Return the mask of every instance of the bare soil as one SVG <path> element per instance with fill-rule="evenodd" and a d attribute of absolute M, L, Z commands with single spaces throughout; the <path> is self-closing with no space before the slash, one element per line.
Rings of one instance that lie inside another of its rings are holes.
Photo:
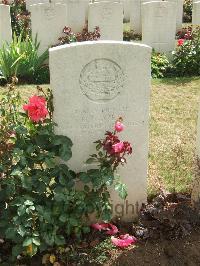
<path fill-rule="evenodd" d="M 191 234 L 181 239 L 171 240 L 162 239 L 154 240 L 149 239 L 145 241 L 145 240 L 139 242 L 135 248 L 131 248 L 130 250 L 126 250 L 121 253 L 118 257 L 112 260 L 106 265 L 133 266 L 153 266 L 157 265 L 166 266 L 196 266 L 200 265 L 200 228 L 195 228 Z"/>

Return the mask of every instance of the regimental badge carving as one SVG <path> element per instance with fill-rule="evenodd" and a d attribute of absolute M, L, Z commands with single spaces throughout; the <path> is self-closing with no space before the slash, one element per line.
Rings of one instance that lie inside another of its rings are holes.
<path fill-rule="evenodd" d="M 83 69 L 80 75 L 80 85 L 82 93 L 92 101 L 100 102 L 104 102 L 113 99 L 118 96 L 122 89 L 124 85 L 124 74 L 120 66 L 115 62 L 108 59 L 96 59 L 87 64 Z"/>

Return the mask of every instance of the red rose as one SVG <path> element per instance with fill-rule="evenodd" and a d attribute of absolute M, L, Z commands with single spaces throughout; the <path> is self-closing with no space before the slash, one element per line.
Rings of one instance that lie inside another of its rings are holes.
<path fill-rule="evenodd" d="M 178 46 L 182 46 L 184 43 L 184 39 L 179 39 L 178 42 Z"/>
<path fill-rule="evenodd" d="M 23 106 L 23 109 L 28 112 L 28 115 L 31 120 L 35 122 L 43 121 L 46 117 L 48 114 L 48 112 L 46 108 L 46 99 L 41 96 L 36 96 L 36 95 L 29 98 L 29 102 L 28 104 Z"/>

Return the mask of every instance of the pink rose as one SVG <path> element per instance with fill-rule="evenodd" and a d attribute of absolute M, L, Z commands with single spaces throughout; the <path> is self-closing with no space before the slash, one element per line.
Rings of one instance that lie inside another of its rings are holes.
<path fill-rule="evenodd" d="M 119 142 L 117 143 L 112 146 L 114 153 L 121 153 L 123 151 L 124 147 L 124 143 L 123 142 Z"/>
<path fill-rule="evenodd" d="M 120 132 L 124 130 L 124 125 L 119 121 L 118 120 L 115 124 L 115 131 Z"/>
<path fill-rule="evenodd" d="M 28 115 L 31 120 L 35 122 L 43 121 L 46 117 L 48 114 L 48 110 L 46 108 L 46 102 L 45 98 L 44 98 L 40 96 L 36 96 L 36 95 L 29 98 L 29 103 L 23 106 L 23 109 L 28 112 Z"/>

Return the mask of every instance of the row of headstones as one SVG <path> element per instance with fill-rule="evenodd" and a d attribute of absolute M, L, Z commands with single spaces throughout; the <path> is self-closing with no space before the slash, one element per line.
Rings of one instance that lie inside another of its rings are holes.
<path fill-rule="evenodd" d="M 89 30 L 93 30 L 96 25 L 100 27 L 102 41 L 103 40 L 123 40 L 123 4 L 118 0 L 97 0 L 89 4 L 89 0 L 51 0 L 52 3 L 40 4 L 33 4 L 33 0 L 27 0 L 27 8 L 31 11 L 32 29 L 33 36 L 38 35 L 38 39 L 41 43 L 40 48 L 40 52 L 42 52 L 50 46 L 55 44 L 60 36 L 65 25 L 71 26 L 74 32 L 81 31 L 85 23 L 87 15 L 85 14 L 89 13 L 88 18 L 89 18 L 88 22 Z M 134 0 L 129 1 L 130 9 L 134 12 L 130 12 L 131 27 L 134 27 L 135 33 L 142 33 L 142 42 L 151 46 L 158 52 L 167 52 L 172 51 L 175 47 L 175 38 L 176 30 L 182 28 L 182 22 L 183 0 L 156 1 L 152 0 Z M 4 39 L 9 42 L 12 36 L 11 31 L 9 12 L 9 7 L 7 6 L 0 5 L 0 46 Z M 194 3 L 194 9 L 195 19 L 193 20 L 194 24 L 200 24 L 200 1 Z M 39 2 L 46 0 L 37 0 Z"/>

